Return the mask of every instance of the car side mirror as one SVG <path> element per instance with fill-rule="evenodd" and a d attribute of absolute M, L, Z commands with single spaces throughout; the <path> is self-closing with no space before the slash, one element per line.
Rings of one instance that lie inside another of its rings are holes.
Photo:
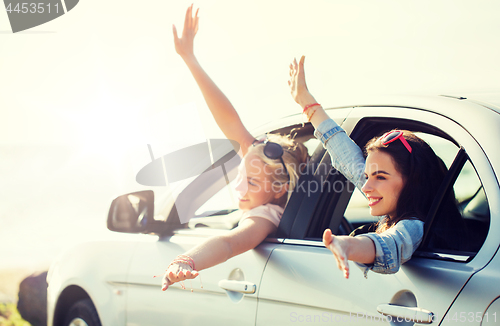
<path fill-rule="evenodd" d="M 108 229 L 112 231 L 130 233 L 144 233 L 148 231 L 148 226 L 152 225 L 154 221 L 154 192 L 151 190 L 146 190 L 123 195 L 116 198 L 112 201 L 108 215 L 107 222 Z"/>

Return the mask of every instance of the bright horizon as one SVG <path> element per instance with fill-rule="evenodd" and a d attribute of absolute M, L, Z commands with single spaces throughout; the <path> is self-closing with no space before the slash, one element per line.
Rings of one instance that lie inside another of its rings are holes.
<path fill-rule="evenodd" d="M 191 1 L 159 1 L 146 3 L 84 0 L 64 16 L 26 31 L 12 34 L 6 12 L 0 10 L 0 105 L 3 117 L 0 130 L 0 169 L 2 176 L 0 223 L 0 269 L 20 266 L 34 268 L 46 264 L 64 248 L 91 239 L 123 236 L 107 231 L 105 224 L 107 210 L 114 196 L 142 189 L 151 189 L 135 183 L 135 173 L 150 160 L 147 144 L 151 144 L 156 157 L 206 139 L 223 137 L 212 118 L 192 77 L 173 47 L 172 24 L 181 32 L 185 11 Z M 271 1 L 239 2 L 227 0 L 205 0 L 194 5 L 200 8 L 200 29 L 195 41 L 195 52 L 201 64 L 232 102 L 246 126 L 251 130 L 263 124 L 301 111 L 291 98 L 287 83 L 289 62 L 306 54 L 306 75 L 309 88 L 318 101 L 327 107 L 345 98 L 355 98 L 360 95 L 409 94 L 456 94 L 499 90 L 500 24 L 500 1 L 328 1 Z"/>

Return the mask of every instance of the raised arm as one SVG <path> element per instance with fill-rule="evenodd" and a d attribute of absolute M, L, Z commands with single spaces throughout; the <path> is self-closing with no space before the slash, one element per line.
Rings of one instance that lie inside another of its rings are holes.
<path fill-rule="evenodd" d="M 203 69 L 195 57 L 193 47 L 194 38 L 198 30 L 198 25 L 199 19 L 197 10 L 193 17 L 193 6 L 191 5 L 187 10 L 185 18 L 184 27 L 181 38 L 179 38 L 175 25 L 173 25 L 173 32 L 176 52 L 181 56 L 195 79 L 214 118 L 220 128 L 228 139 L 235 140 L 240 144 L 242 151 L 242 155 L 246 154 L 248 148 L 254 140 L 254 138 L 245 127 L 235 109 L 229 100 L 217 86 Z"/>
<path fill-rule="evenodd" d="M 344 278 L 349 278 L 350 270 L 348 260 L 366 264 L 370 264 L 374 262 L 375 258 L 375 246 L 372 240 L 368 238 L 341 236 L 334 236 L 330 229 L 325 229 L 323 236 L 324 245 L 333 253 L 339 268 L 344 274 Z M 310 121 L 317 131 L 321 123 L 329 118 L 321 105 L 315 105 L 317 102 L 308 89 L 305 81 L 304 62 L 305 58 L 303 55 L 298 64 L 295 59 L 290 65 L 290 78 L 288 82 L 293 99 L 304 109 L 307 116 L 311 117 Z M 345 134 L 341 135 L 337 135 L 342 137 L 343 146 L 339 147 L 334 146 L 331 141 L 326 143 L 326 147 L 331 157 L 333 166 L 341 172 L 352 182 L 360 188 L 364 182 L 359 180 L 363 175 L 364 167 L 364 159 L 359 148 Z M 350 157 L 350 161 L 345 160 Z"/>
<path fill-rule="evenodd" d="M 303 109 L 308 106 L 304 113 L 309 116 L 311 116 L 312 111 L 315 111 L 310 121 L 316 129 L 324 120 L 329 118 L 324 110 L 321 105 L 310 106 L 317 103 L 315 99 L 309 91 L 306 84 L 305 77 L 304 66 L 305 56 L 302 56 L 298 64 L 295 58 L 290 65 L 290 78 L 287 84 L 290 86 L 291 92 L 293 98 Z"/>
<path fill-rule="evenodd" d="M 172 284 L 181 281 L 194 278 L 199 275 L 198 271 L 211 267 L 226 261 L 230 258 L 254 248 L 262 242 L 268 235 L 276 230 L 276 226 L 268 220 L 260 217 L 249 217 L 242 221 L 240 225 L 223 236 L 218 236 L 210 238 L 206 241 L 188 251 L 184 255 L 192 259 L 195 269 L 188 264 L 178 263 L 174 263 L 169 266 L 163 278 L 162 289 L 164 291 Z"/>

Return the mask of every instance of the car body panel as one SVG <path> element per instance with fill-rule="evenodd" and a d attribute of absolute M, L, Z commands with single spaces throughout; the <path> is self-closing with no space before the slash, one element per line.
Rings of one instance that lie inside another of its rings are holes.
<path fill-rule="evenodd" d="M 500 169 L 500 153 L 496 139 L 500 139 L 500 108 L 468 99 L 437 96 L 410 96 L 355 101 L 334 106 L 326 112 L 350 134 L 360 126 L 359 122 L 369 119 L 383 119 L 424 124 L 450 136 L 460 146 L 464 148 L 480 180 L 487 198 L 491 217 L 488 235 L 482 247 L 471 259 L 461 262 L 415 256 L 394 275 L 385 275 L 369 272 L 367 280 L 353 262 L 349 281 L 343 278 L 330 251 L 324 247 L 319 239 L 304 239 L 305 232 L 298 232 L 293 226 L 307 227 L 319 199 L 300 198 L 297 211 L 289 207 L 282 218 L 292 226 L 284 231 L 285 239 L 270 237 L 254 249 L 211 268 L 201 271 L 199 279 L 185 282 L 186 290 L 178 283 L 173 285 L 165 292 L 161 292 L 161 277 L 153 278 L 153 274 L 161 275 L 173 258 L 212 236 L 226 234 L 227 230 L 171 224 L 178 229 L 167 235 L 130 235 L 131 241 L 86 243 L 68 251 L 52 264 L 48 278 L 48 325 L 62 318 L 63 311 L 56 311 L 67 288 L 78 287 L 95 303 L 102 325 L 161 325 L 168 324 L 199 325 L 281 325 L 299 322 L 323 324 L 327 322 L 358 325 L 389 324 L 376 310 L 379 304 L 396 303 L 428 310 L 435 314 L 434 324 L 449 325 L 453 320 L 444 318 L 463 312 L 488 312 L 491 317 L 500 306 L 499 258 L 497 253 L 500 242 L 500 193 L 498 173 Z M 188 203 L 187 215 L 192 215 L 209 198 L 226 185 L 222 173 L 212 170 L 194 179 L 177 198 L 183 203 Z M 304 118 L 298 114 L 264 125 L 253 133 L 257 136 L 277 130 L 288 132 L 302 123 Z M 256 293 L 243 295 L 225 291 L 219 285 L 219 281 L 236 277 L 256 285 Z M 175 217 L 170 211 L 174 201 L 170 197 L 166 210 L 161 212 L 162 219 Z M 228 176 L 233 177 L 237 164 L 235 160 L 227 170 Z M 476 318 L 469 325 L 487 324 Z"/>
<path fill-rule="evenodd" d="M 367 325 L 383 323 L 376 309 L 379 304 L 393 303 L 395 297 L 402 292 L 410 292 L 416 299 L 418 307 L 429 310 L 442 317 L 463 286 L 474 271 L 468 266 L 457 262 L 429 261 L 421 259 L 413 259 L 404 265 L 398 273 L 391 275 L 385 275 L 370 272 L 365 280 L 361 270 L 350 261 L 351 274 L 348 280 L 344 279 L 330 251 L 318 241 L 317 246 L 284 245 L 274 250 L 265 271 L 259 295 L 258 320 L 257 325 L 285 325 L 295 321 L 305 321 L 309 318 L 330 322 L 341 321 L 347 325 Z M 436 287 L 440 288 L 439 295 L 436 295 Z"/>
<path fill-rule="evenodd" d="M 224 263 L 200 272 L 200 277 L 191 281 L 184 281 L 186 289 L 182 289 L 180 283 L 173 284 L 166 292 L 161 291 L 161 277 L 152 279 L 152 270 L 161 273 L 172 259 L 179 254 L 186 251 L 205 240 L 210 236 L 221 235 L 229 231 L 223 230 L 197 230 L 183 230 L 172 236 L 153 243 L 145 243 L 138 245 L 135 251 L 127 281 L 127 326 L 144 324 L 145 315 L 147 315 L 147 324 L 151 326 L 156 325 L 165 325 L 166 321 L 170 323 L 184 323 L 189 319 L 189 323 L 207 325 L 255 325 L 255 320 L 257 305 L 257 295 L 260 288 L 260 280 L 267 260 L 275 244 L 264 244 L 255 249 L 237 256 Z M 257 293 L 242 295 L 234 292 L 231 296 L 218 285 L 219 281 L 231 278 L 231 273 L 244 277 L 239 281 L 246 281 L 256 285 Z M 164 311 L 164 307 L 168 307 L 169 312 L 167 317 Z M 195 297 L 196 305 L 191 304 Z"/>
<path fill-rule="evenodd" d="M 497 253 L 492 261 L 483 269 L 475 274 L 466 285 L 455 302 L 445 316 L 441 325 L 455 325 L 458 323 L 466 324 L 471 326 L 476 325 L 498 325 L 500 322 L 500 304 L 499 306 L 500 283 L 498 279 L 498 275 L 500 268 L 500 258 Z"/>
<path fill-rule="evenodd" d="M 52 325 L 56 304 L 61 304 L 60 297 L 62 291 L 71 287 L 78 287 L 87 293 L 95 305 L 103 325 L 125 325 L 125 297 L 126 289 L 124 285 L 134 249 L 138 242 L 134 241 L 114 241 L 112 242 L 91 242 L 78 245 L 55 260 L 50 269 L 48 277 L 48 325 Z M 148 236 L 142 236 L 145 239 L 154 237 Z M 136 236 L 135 240 L 139 240 L 141 236 Z M 58 313 L 65 313 L 68 311 L 58 311 Z M 113 315 L 107 312 L 113 310 Z"/>

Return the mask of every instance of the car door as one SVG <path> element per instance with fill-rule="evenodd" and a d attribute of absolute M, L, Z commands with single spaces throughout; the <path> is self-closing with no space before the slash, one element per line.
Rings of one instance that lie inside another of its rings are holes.
<path fill-rule="evenodd" d="M 482 153 L 468 153 L 481 181 L 484 191 L 477 193 L 464 209 L 464 213 L 471 217 L 471 222 L 468 226 L 475 238 L 483 238 L 484 229 L 478 228 L 478 223 L 484 222 L 485 216 L 490 215 L 490 223 L 484 243 L 472 262 L 477 259 L 481 259 L 481 264 L 487 264 L 472 275 L 442 320 L 441 325 L 454 325 L 458 324 L 477 325 L 498 325 L 500 321 L 500 284 L 499 280 L 500 260 L 498 253 L 500 242 L 500 206 L 500 195 L 499 180 L 493 171 L 491 166 L 498 163 L 498 147 L 495 140 L 498 139 L 498 126 L 499 114 L 492 110 L 486 112 L 487 118 L 474 125 L 484 130 L 483 136 L 494 141 L 489 144 L 482 143 Z M 470 118 L 477 120 L 477 116 Z M 491 152 L 488 147 L 493 148 Z M 476 159 L 480 157 L 484 160 Z M 490 162 L 485 162 L 486 158 Z"/>
<path fill-rule="evenodd" d="M 161 291 L 162 276 L 168 265 L 176 256 L 183 253 L 212 236 L 223 235 L 236 225 L 239 212 L 231 208 L 231 202 L 222 202 L 216 197 L 213 201 L 218 207 L 216 215 L 204 214 L 199 215 L 203 201 L 215 192 L 226 193 L 230 191 L 225 181 L 234 178 L 240 159 L 234 154 L 231 159 L 225 164 L 225 168 L 208 170 L 191 182 L 179 195 L 167 221 L 173 218 L 189 222 L 181 225 L 169 234 L 154 236 L 137 244 L 129 269 L 127 279 L 127 298 L 126 315 L 127 325 L 162 325 L 169 324 L 214 325 L 234 324 L 243 325 L 254 325 L 257 305 L 255 292 L 273 245 L 262 246 L 255 250 L 249 251 L 227 262 L 201 272 L 199 278 L 172 285 L 165 291 Z"/>
<path fill-rule="evenodd" d="M 348 280 L 344 279 L 330 251 L 323 246 L 320 235 L 327 226 L 341 234 L 348 234 L 355 222 L 364 221 L 369 222 L 369 216 L 365 214 L 364 220 L 362 210 L 351 203 L 353 186 L 337 173 L 330 173 L 330 177 L 323 183 L 321 196 L 313 195 L 304 202 L 295 222 L 283 244 L 273 251 L 263 275 L 259 297 L 257 325 L 283 325 L 295 322 L 318 324 L 341 322 L 346 325 L 404 324 L 411 307 L 420 309 L 418 317 L 421 323 L 432 322 L 438 324 L 471 276 L 487 264 L 498 246 L 490 245 L 493 241 L 489 236 L 477 252 L 462 252 L 430 248 L 417 254 L 395 274 L 385 275 L 369 272 L 366 279 L 361 271 L 351 262 L 351 274 Z M 460 125 L 440 115 L 415 109 L 388 107 L 359 107 L 354 109 L 342 126 L 360 145 L 385 130 L 395 128 L 419 130 L 445 138 L 464 148 L 467 154 L 461 154 L 457 146 L 451 158 L 459 172 L 463 168 L 454 156 L 466 155 L 477 173 L 476 178 L 481 181 L 495 179 L 494 174 L 480 147 Z M 499 189 L 483 181 L 484 190 L 495 197 Z M 377 310 L 388 310 L 394 316 L 382 316 Z M 349 221 L 347 216 L 352 216 L 353 220 Z"/>
<path fill-rule="evenodd" d="M 267 244 L 233 258 L 227 262 L 206 270 L 201 271 L 198 278 L 184 282 L 185 290 L 179 282 L 171 286 L 165 291 L 161 291 L 161 277 L 153 278 L 153 274 L 161 274 L 173 258 L 205 240 L 209 236 L 224 234 L 228 230 L 198 230 L 182 230 L 169 237 L 162 238 L 158 241 L 144 242 L 138 245 L 131 263 L 127 283 L 127 325 L 162 325 L 171 324 L 194 325 L 254 325 L 257 305 L 256 290 L 261 278 L 264 267 L 274 244 Z"/>
<path fill-rule="evenodd" d="M 209 171 L 198 177 L 179 195 L 176 204 L 187 203 L 184 210 L 193 215 L 189 222 L 168 235 L 157 237 L 153 236 L 137 244 L 128 272 L 126 293 L 127 297 L 126 315 L 127 325 L 160 325 L 171 324 L 194 325 L 254 325 L 257 312 L 257 299 L 263 272 L 271 253 L 281 242 L 275 237 L 270 237 L 257 247 L 216 266 L 201 271 L 198 278 L 184 282 L 185 290 L 180 283 L 173 284 L 165 293 L 161 291 L 161 278 L 152 278 L 156 274 L 162 274 L 171 260 L 180 254 L 201 243 L 211 236 L 224 234 L 237 225 L 241 212 L 236 209 L 238 205 L 231 205 L 232 199 L 237 197 L 231 192 L 231 185 L 226 183 L 235 178 L 237 163 L 225 164 L 225 170 L 215 170 Z M 299 117 L 287 118 L 284 123 L 286 127 L 271 132 L 289 133 L 293 130 L 295 139 L 306 143 L 306 147 L 313 153 L 320 143 L 312 135 L 312 129 L 309 125 L 304 132 Z M 347 116 L 348 110 L 339 110 L 337 118 L 340 123 Z M 293 218 L 295 214 L 292 206 L 286 208 L 284 214 Z M 271 130 L 263 128 L 258 134 Z"/>

